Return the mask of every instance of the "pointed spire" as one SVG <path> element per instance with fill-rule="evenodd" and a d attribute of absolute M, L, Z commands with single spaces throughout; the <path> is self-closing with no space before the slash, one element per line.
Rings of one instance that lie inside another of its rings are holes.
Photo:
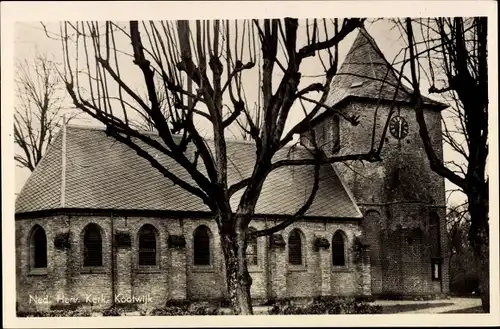
<path fill-rule="evenodd" d="M 338 73 L 345 73 L 356 74 L 367 77 L 363 79 L 359 77 L 360 81 L 370 80 L 368 78 L 379 79 L 383 79 L 387 73 L 388 69 L 387 63 L 383 55 L 375 41 L 368 33 L 364 27 L 361 27 L 356 38 L 353 43 Z M 396 78 L 392 73 L 388 78 Z"/>
<path fill-rule="evenodd" d="M 377 44 L 364 27 L 361 27 L 352 45 L 336 75 L 332 81 L 330 88 L 330 94 L 327 99 L 328 106 L 335 106 L 347 98 L 356 98 L 392 101 L 396 92 L 398 80 L 390 64 L 385 58 Z M 396 99 L 398 102 L 410 102 L 409 94 L 401 90 L 403 89 L 408 91 L 412 90 L 405 86 L 400 86 Z M 441 109 L 448 106 L 424 97 L 424 103 L 430 105 L 436 106 Z"/>

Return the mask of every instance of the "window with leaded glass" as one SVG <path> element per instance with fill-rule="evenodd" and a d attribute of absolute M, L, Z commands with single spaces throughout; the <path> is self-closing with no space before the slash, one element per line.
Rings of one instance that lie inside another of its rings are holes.
<path fill-rule="evenodd" d="M 47 268 L 47 241 L 46 234 L 43 228 L 38 225 L 36 225 L 32 231 L 30 242 L 30 246 L 31 252 L 30 250 L 31 259 L 30 257 L 31 268 Z"/>
<path fill-rule="evenodd" d="M 247 243 L 247 246 L 246 253 L 248 265 L 258 265 L 258 251 L 257 238 L 252 238 L 254 239 L 250 239 Z M 255 232 L 255 229 L 251 228 L 250 227 L 249 232 L 250 233 Z"/>
<path fill-rule="evenodd" d="M 194 265 L 211 265 L 210 244 L 210 236 L 209 229 L 205 226 L 199 226 L 194 233 L 193 239 L 194 247 L 193 245 L 194 255 Z"/>
<path fill-rule="evenodd" d="M 86 226 L 84 233 L 84 241 L 83 266 L 102 266 L 102 240 L 101 229 L 97 224 L 93 224 L 93 223 Z"/>
<path fill-rule="evenodd" d="M 157 265 L 157 237 L 156 230 L 151 224 L 147 224 L 142 226 L 139 232 L 139 266 L 153 266 Z"/>
<path fill-rule="evenodd" d="M 343 233 L 341 231 L 337 231 L 334 235 L 333 237 L 332 244 L 332 264 L 335 266 L 345 266 L 346 263 L 345 258 L 345 241 Z"/>
<path fill-rule="evenodd" d="M 289 263 L 292 265 L 302 265 L 303 263 L 302 246 L 302 239 L 299 230 L 295 229 L 293 230 L 292 230 L 289 236 L 288 242 L 289 254 Z"/>

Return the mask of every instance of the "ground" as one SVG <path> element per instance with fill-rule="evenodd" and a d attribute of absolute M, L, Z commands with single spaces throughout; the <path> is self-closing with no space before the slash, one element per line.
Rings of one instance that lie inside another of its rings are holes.
<path fill-rule="evenodd" d="M 371 304 L 383 306 L 383 314 L 403 314 L 422 313 L 426 314 L 447 313 L 483 313 L 479 311 L 481 304 L 481 300 L 478 298 L 463 298 L 453 297 L 449 299 L 446 299 L 423 301 L 378 300 L 370 303 Z M 261 314 L 267 314 L 269 307 L 267 306 L 257 306 L 253 308 L 256 315 Z"/>
<path fill-rule="evenodd" d="M 383 306 L 384 314 L 405 313 L 411 314 L 412 313 L 424 313 L 428 314 L 445 313 L 468 313 L 462 311 L 482 306 L 480 298 L 463 298 L 453 297 L 449 299 L 424 301 L 404 301 L 382 300 L 376 301 L 371 304 L 374 304 Z"/>

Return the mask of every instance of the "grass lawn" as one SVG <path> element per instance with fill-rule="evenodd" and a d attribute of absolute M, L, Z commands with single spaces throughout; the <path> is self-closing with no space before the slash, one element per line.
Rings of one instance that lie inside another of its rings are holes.
<path fill-rule="evenodd" d="M 403 312 L 413 311 L 423 309 L 454 305 L 451 303 L 444 302 L 442 303 L 429 303 L 407 304 L 385 305 L 382 306 L 382 313 L 385 314 L 391 314 Z"/>
<path fill-rule="evenodd" d="M 462 313 L 484 313 L 481 306 L 476 306 L 478 307 L 466 308 L 468 309 L 455 310 L 444 312 L 442 313 L 455 313 L 453 314 Z"/>

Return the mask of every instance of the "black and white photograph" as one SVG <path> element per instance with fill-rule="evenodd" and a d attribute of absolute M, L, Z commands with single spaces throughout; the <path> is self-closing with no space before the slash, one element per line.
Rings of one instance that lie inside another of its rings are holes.
<path fill-rule="evenodd" d="M 2 4 L 2 18 L 18 13 L 1 24 L 10 28 L 8 39 L 2 33 L 2 217 L 4 309 L 15 326 L 47 326 L 60 318 L 109 326 L 182 325 L 184 320 L 192 323 L 246 325 L 238 316 L 250 316 L 248 324 L 282 323 L 292 315 L 305 315 L 287 324 L 294 326 L 321 319 L 323 325 L 354 324 L 362 317 L 367 324 L 398 323 L 400 314 L 412 316 L 410 324 L 463 324 L 467 317 L 475 324 L 500 324 L 498 273 L 498 171 L 497 30 L 496 3 L 488 1 L 431 1 L 409 2 L 389 1 L 345 2 L 345 8 L 333 1 L 186 2 L 130 2 L 79 4 L 53 4 L 18 3 Z"/>

